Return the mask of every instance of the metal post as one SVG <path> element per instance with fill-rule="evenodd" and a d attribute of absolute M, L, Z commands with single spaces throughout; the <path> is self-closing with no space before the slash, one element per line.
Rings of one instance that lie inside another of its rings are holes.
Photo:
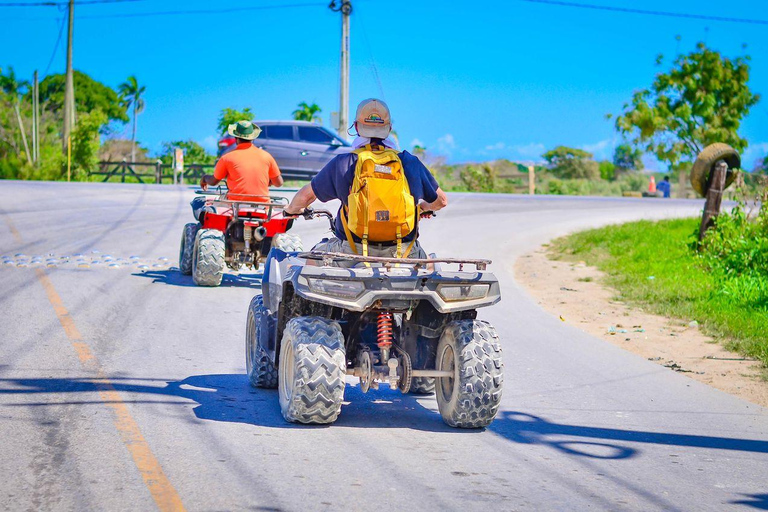
<path fill-rule="evenodd" d="M 33 124 L 32 129 L 32 142 L 33 146 L 32 150 L 33 156 L 33 161 L 38 165 L 40 157 L 39 146 L 39 132 L 40 134 L 39 126 L 40 122 L 39 115 L 39 88 L 38 71 L 35 69 L 33 76 L 33 81 L 32 102 L 33 106 L 32 121 Z"/>
<path fill-rule="evenodd" d="M 162 161 L 158 159 L 156 162 L 156 183 L 161 185 L 162 181 L 162 172 L 161 167 Z"/>
<path fill-rule="evenodd" d="M 531 165 L 532 166 L 528 166 L 528 188 L 530 196 L 535 194 L 535 166 Z"/>
<path fill-rule="evenodd" d="M 341 0 L 341 4 L 337 9 L 335 0 L 328 6 L 334 11 L 341 12 L 342 16 L 341 25 L 342 30 L 341 37 L 340 86 L 340 98 L 339 117 L 338 122 L 340 135 L 347 140 L 348 136 L 347 131 L 349 124 L 349 75 L 350 37 L 350 15 L 352 11 L 352 7 L 351 0 Z"/>
<path fill-rule="evenodd" d="M 69 144 L 71 132 L 75 123 L 75 115 L 74 108 L 75 104 L 74 97 L 73 72 L 72 63 L 73 30 L 74 14 L 74 0 L 69 0 L 68 17 L 68 34 L 66 64 L 65 92 L 64 107 L 64 115 L 63 142 L 65 147 Z"/>

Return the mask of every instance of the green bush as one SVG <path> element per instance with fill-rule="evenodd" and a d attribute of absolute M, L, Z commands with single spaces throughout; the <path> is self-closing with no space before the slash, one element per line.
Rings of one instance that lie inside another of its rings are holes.
<path fill-rule="evenodd" d="M 460 173 L 460 178 L 467 191 L 482 192 L 491 192 L 495 191 L 496 179 L 496 172 L 490 165 L 484 164 L 479 167 L 471 165 L 466 166 Z"/>

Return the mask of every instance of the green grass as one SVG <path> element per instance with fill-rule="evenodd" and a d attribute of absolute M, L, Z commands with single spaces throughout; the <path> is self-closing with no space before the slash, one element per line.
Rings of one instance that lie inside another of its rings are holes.
<path fill-rule="evenodd" d="M 681 219 L 655 222 L 641 221 L 586 231 L 555 240 L 549 250 L 553 258 L 574 261 L 583 261 L 607 273 L 607 284 L 618 290 L 623 300 L 655 313 L 679 319 L 686 323 L 696 319 L 704 332 L 723 341 L 727 348 L 757 359 L 768 365 L 768 309 L 729 292 L 714 272 L 709 271 L 691 247 L 700 219 Z"/>

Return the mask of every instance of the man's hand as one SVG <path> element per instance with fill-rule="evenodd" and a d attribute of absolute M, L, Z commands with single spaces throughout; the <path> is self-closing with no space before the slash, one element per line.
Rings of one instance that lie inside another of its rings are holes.
<path fill-rule="evenodd" d="M 291 205 L 290 205 L 283 210 L 283 216 L 286 218 L 296 218 L 300 216 L 305 212 L 305 208 L 295 208 L 291 209 Z"/>
<path fill-rule="evenodd" d="M 208 187 L 208 184 L 206 180 L 206 176 L 203 176 L 200 181 L 200 186 L 203 191 L 207 191 Z"/>

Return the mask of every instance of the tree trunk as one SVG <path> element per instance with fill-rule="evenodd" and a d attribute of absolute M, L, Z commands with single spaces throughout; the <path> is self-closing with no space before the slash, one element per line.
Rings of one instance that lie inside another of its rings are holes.
<path fill-rule="evenodd" d="M 136 132 L 136 110 L 137 110 L 135 97 L 134 99 L 133 106 L 132 132 L 132 137 L 131 158 L 131 162 L 135 162 Z"/>
<path fill-rule="evenodd" d="M 703 241 L 707 231 L 713 226 L 717 216 L 719 215 L 726 181 L 727 171 L 716 165 L 712 171 L 711 184 L 707 191 L 705 203 L 699 235 L 699 241 Z"/>
<path fill-rule="evenodd" d="M 33 163 L 31 157 L 29 148 L 22 120 L 20 113 L 18 101 L 14 105 L 14 107 L 23 143 L 28 161 L 30 165 Z"/>

